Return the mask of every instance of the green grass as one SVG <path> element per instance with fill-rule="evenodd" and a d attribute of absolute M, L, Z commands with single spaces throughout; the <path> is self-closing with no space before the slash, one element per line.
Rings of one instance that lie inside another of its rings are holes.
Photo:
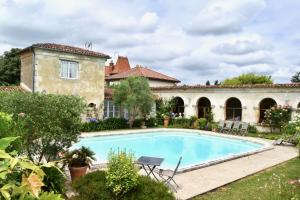
<path fill-rule="evenodd" d="M 276 133 L 262 132 L 259 132 L 255 133 L 249 133 L 245 136 L 256 137 L 263 138 L 272 140 L 276 140 L 281 138 L 282 137 L 282 133 Z"/>
<path fill-rule="evenodd" d="M 267 200 L 300 200 L 300 183 L 295 181 L 300 179 L 300 159 L 296 158 L 285 163 L 256 174 L 240 180 L 220 188 L 216 190 L 196 197 L 191 200 L 252 200 L 256 199 Z"/>

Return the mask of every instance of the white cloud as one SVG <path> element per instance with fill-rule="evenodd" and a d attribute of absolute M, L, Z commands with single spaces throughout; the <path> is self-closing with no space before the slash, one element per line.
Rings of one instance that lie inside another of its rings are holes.
<path fill-rule="evenodd" d="M 263 0 L 233 0 L 229 1 L 216 1 L 210 5 L 199 12 L 187 25 L 187 31 L 192 34 L 217 34 L 215 35 L 241 31 L 244 24 L 254 17 L 265 5 Z"/>
<path fill-rule="evenodd" d="M 84 1 L 62 0 L 0 0 L 0 51 L 2 52 L 12 47 L 24 47 L 37 42 L 53 42 L 83 47 L 86 41 L 93 41 L 93 49 L 113 56 L 119 54 L 128 56 L 132 65 L 141 64 L 175 77 L 186 83 L 203 83 L 207 80 L 218 80 L 248 72 L 253 72 L 272 75 L 276 81 L 287 82 L 292 74 L 300 70 L 300 61 L 298 53 L 300 49 L 299 28 L 300 15 L 298 11 L 300 7 L 300 2 L 292 0 L 286 0 L 283 5 L 281 1 L 261 0 L 194 0 L 184 1 L 162 0 L 133 0 L 129 1 L 115 0 L 96 0 Z"/>

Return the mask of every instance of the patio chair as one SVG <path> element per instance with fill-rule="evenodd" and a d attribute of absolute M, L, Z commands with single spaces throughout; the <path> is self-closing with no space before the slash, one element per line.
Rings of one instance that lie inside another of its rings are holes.
<path fill-rule="evenodd" d="M 226 123 L 222 120 L 220 120 L 218 124 L 218 131 L 221 132 L 222 132 L 225 124 Z"/>
<path fill-rule="evenodd" d="M 248 132 L 249 124 L 245 122 L 244 123 L 243 121 L 242 126 L 239 132 L 241 135 L 246 135 Z"/>
<path fill-rule="evenodd" d="M 233 121 L 226 121 L 225 127 L 224 127 L 222 132 L 227 133 L 231 132 L 232 127 L 233 123 Z"/>
<path fill-rule="evenodd" d="M 241 123 L 240 121 L 235 121 L 233 124 L 233 126 L 231 130 L 232 133 L 238 133 L 240 131 L 240 127 Z"/>
<path fill-rule="evenodd" d="M 300 133 L 295 133 L 294 135 L 289 138 L 285 139 L 281 138 L 273 142 L 273 145 L 281 145 L 285 143 L 292 144 L 294 145 L 297 144 L 297 140 L 299 140 L 300 134 Z"/>
<path fill-rule="evenodd" d="M 182 156 L 180 157 L 175 169 L 173 170 L 175 171 L 170 170 L 166 170 L 160 169 L 159 171 L 159 175 L 162 179 L 164 183 L 168 185 L 172 188 L 173 188 L 176 193 L 178 191 L 175 189 L 179 188 L 179 185 L 175 182 L 174 177 L 175 176 L 177 172 L 182 159 Z M 173 182 L 176 186 L 176 188 L 170 183 Z"/>

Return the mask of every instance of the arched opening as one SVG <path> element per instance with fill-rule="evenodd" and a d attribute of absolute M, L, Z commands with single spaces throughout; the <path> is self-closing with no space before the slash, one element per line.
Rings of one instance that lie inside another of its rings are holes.
<path fill-rule="evenodd" d="M 234 97 L 231 98 L 229 98 L 226 102 L 226 106 L 225 104 L 226 110 L 226 120 L 241 121 L 242 119 L 242 105 L 240 100 Z"/>
<path fill-rule="evenodd" d="M 96 105 L 95 103 L 89 103 L 87 109 L 87 118 L 92 119 L 97 119 L 98 117 L 98 115 Z"/>
<path fill-rule="evenodd" d="M 265 119 L 265 111 L 273 107 L 276 107 L 277 105 L 276 101 L 274 99 L 270 98 L 266 98 L 262 100 L 261 101 L 259 105 L 259 113 L 260 111 L 259 118 L 259 123 L 263 122 Z"/>
<path fill-rule="evenodd" d="M 182 98 L 180 97 L 176 97 L 173 99 L 175 104 L 173 111 L 173 112 L 177 118 L 179 116 L 184 116 L 184 102 Z"/>
<path fill-rule="evenodd" d="M 211 110 L 211 103 L 209 99 L 205 97 L 201 97 L 198 101 L 197 105 L 198 111 L 198 118 L 208 118 L 209 116 L 209 114 Z"/>

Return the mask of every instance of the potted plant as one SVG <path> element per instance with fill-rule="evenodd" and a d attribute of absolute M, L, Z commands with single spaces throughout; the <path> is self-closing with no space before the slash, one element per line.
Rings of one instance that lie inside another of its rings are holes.
<path fill-rule="evenodd" d="M 170 116 L 166 114 L 163 114 L 164 126 L 166 129 L 169 125 Z"/>
<path fill-rule="evenodd" d="M 65 164 L 67 164 L 69 168 L 72 181 L 81 176 L 85 175 L 88 167 L 89 168 L 90 168 L 93 160 L 96 160 L 94 156 L 96 154 L 88 148 L 87 148 L 83 146 L 79 149 L 76 149 L 66 153 L 65 156 Z"/>

